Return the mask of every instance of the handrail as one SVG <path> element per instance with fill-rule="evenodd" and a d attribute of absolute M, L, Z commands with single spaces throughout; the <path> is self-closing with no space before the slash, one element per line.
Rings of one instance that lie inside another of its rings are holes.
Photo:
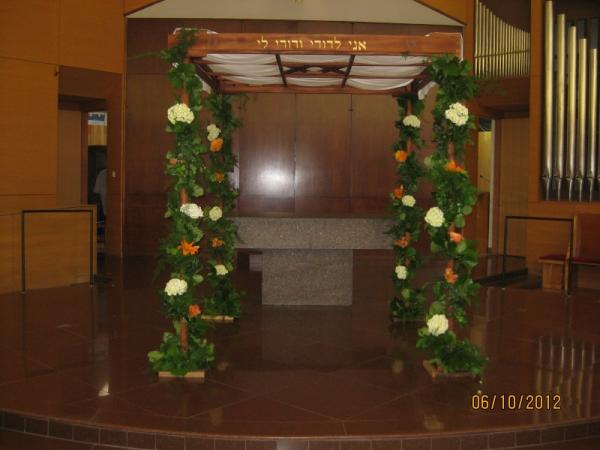
<path fill-rule="evenodd" d="M 25 228 L 25 216 L 29 214 L 48 213 L 85 213 L 89 214 L 89 281 L 90 287 L 94 285 L 93 255 L 94 253 L 93 247 L 94 243 L 93 234 L 94 224 L 93 217 L 94 213 L 93 208 L 76 208 L 72 209 L 64 208 L 62 209 L 29 209 L 21 211 L 21 291 L 24 295 L 26 291 L 26 273 Z"/>
<path fill-rule="evenodd" d="M 505 269 L 506 265 L 506 257 L 508 234 L 508 220 L 530 220 L 545 221 L 566 222 L 570 222 L 569 250 L 567 253 L 567 268 L 568 272 L 567 281 L 567 285 L 565 290 L 567 294 L 570 292 L 572 265 L 573 233 L 574 234 L 574 218 L 560 218 L 537 216 L 509 215 L 504 217 L 504 232 L 503 241 L 502 268 L 503 278 L 507 275 Z"/>

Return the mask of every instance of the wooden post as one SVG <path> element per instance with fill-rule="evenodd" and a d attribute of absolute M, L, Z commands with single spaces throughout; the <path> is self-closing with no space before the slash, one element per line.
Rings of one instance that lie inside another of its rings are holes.
<path fill-rule="evenodd" d="M 180 318 L 180 346 L 182 351 L 184 352 L 188 352 L 189 347 L 188 332 L 188 326 L 187 322 L 185 318 Z"/>

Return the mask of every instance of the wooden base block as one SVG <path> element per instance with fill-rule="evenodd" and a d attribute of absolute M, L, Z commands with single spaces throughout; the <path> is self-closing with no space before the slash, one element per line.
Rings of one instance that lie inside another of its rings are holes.
<path fill-rule="evenodd" d="M 198 382 L 204 381 L 205 375 L 205 371 L 201 370 L 197 371 L 192 371 L 187 373 L 183 376 L 177 376 L 172 374 L 171 372 L 163 371 L 158 372 L 158 377 L 165 380 L 181 378 L 185 379 L 189 379 L 191 381 L 200 381 Z"/>
<path fill-rule="evenodd" d="M 428 373 L 431 377 L 434 382 L 441 381 L 476 381 L 479 377 L 475 375 L 470 372 L 464 372 L 444 373 L 439 367 L 428 360 L 423 360 L 423 366 Z"/>
<path fill-rule="evenodd" d="M 206 321 L 212 322 L 225 323 L 230 323 L 234 322 L 235 318 L 231 316 L 223 315 L 202 315 L 202 319 Z"/>

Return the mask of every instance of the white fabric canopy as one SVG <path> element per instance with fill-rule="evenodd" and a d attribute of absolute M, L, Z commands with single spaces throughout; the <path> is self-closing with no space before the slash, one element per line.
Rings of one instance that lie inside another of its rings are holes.
<path fill-rule="evenodd" d="M 352 64 L 350 55 L 315 54 L 311 55 L 281 54 L 280 63 L 288 85 L 319 88 L 333 86 L 341 87 L 346 73 L 350 70 L 345 85 L 352 88 L 370 91 L 390 91 L 410 85 L 414 78 L 422 74 L 428 61 L 427 57 L 416 56 L 356 55 Z M 280 68 L 275 54 L 250 54 L 235 53 L 231 54 L 209 54 L 203 58 L 202 63 L 206 64 L 208 70 L 220 74 L 221 81 L 250 86 L 283 86 L 283 81 Z M 431 83 L 422 89 L 430 89 Z"/>

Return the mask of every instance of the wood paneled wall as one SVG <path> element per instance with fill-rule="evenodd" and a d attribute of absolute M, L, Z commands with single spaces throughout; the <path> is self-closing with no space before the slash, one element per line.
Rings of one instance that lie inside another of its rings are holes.
<path fill-rule="evenodd" d="M 15 223 L 21 209 L 52 208 L 58 205 L 58 119 L 59 67 L 65 66 L 110 72 L 119 79 L 118 92 L 122 90 L 122 75 L 124 64 L 124 33 L 123 0 L 1 0 L 0 5 L 0 223 L 0 291 L 16 287 L 14 274 L 20 269 L 13 250 L 20 240 Z M 121 135 L 122 103 L 117 106 L 116 120 L 112 125 L 114 136 L 113 148 L 119 158 L 122 150 Z M 109 252 L 120 253 L 122 227 L 119 220 L 114 226 L 117 238 Z M 95 86 L 88 85 L 89 91 L 94 92 Z M 121 207 L 121 196 L 119 192 L 119 210 Z"/>
<path fill-rule="evenodd" d="M 237 213 L 241 215 L 383 215 L 389 202 L 388 194 L 394 187 L 394 162 L 391 147 L 398 134 L 393 125 L 397 117 L 395 101 L 389 96 L 369 96 L 298 94 L 254 94 L 249 96 L 242 114 L 244 125 L 237 135 L 235 144 L 239 158 L 239 169 L 234 175 L 234 183 L 241 189 Z M 211 29 L 220 32 L 279 32 L 389 34 L 424 34 L 436 30 L 460 32 L 460 28 L 410 25 L 274 21 L 139 19 L 128 20 L 126 116 L 126 183 L 125 254 L 155 254 L 160 237 L 164 235 L 164 194 L 167 180 L 164 174 L 164 154 L 171 144 L 171 137 L 164 132 L 165 111 L 173 103 L 173 94 L 165 75 L 169 67 L 156 58 L 130 59 L 138 54 L 163 49 L 167 36 L 175 27 L 188 26 Z M 431 135 L 431 118 L 424 117 L 424 134 Z M 429 201 L 431 188 L 426 188 L 421 194 L 423 201 Z M 433 92 L 429 97 L 429 106 L 433 104 Z"/>
<path fill-rule="evenodd" d="M 81 164 L 82 154 L 82 112 L 75 110 L 59 110 L 58 117 L 58 144 L 57 173 L 57 206 L 69 206 L 81 204 L 81 188 L 82 168 Z"/>
<path fill-rule="evenodd" d="M 509 215 L 528 215 L 528 192 L 529 166 L 528 153 L 525 151 L 529 133 L 529 118 L 501 119 L 495 131 L 500 133 L 500 149 L 496 153 L 500 160 L 496 163 L 500 164 L 499 173 L 498 233 L 496 237 L 496 247 L 501 253 L 504 233 L 504 216 Z M 512 255 L 525 256 L 527 252 L 527 222 L 519 221 L 511 221 L 509 225 L 509 238 L 507 252 Z"/>

